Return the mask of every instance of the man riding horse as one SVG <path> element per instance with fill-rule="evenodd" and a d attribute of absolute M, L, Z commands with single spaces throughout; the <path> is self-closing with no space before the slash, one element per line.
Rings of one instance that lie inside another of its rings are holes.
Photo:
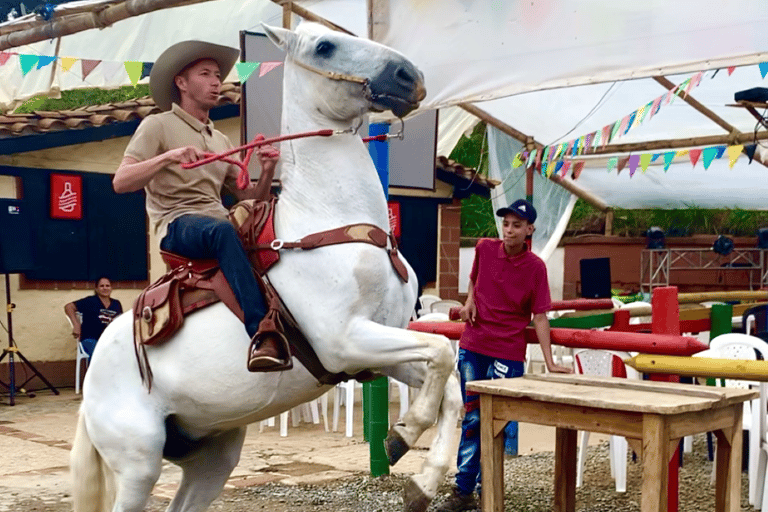
<path fill-rule="evenodd" d="M 194 259 L 216 259 L 243 312 L 246 331 L 251 339 L 247 366 L 250 371 L 279 371 L 290 369 L 292 364 L 286 341 L 281 334 L 267 330 L 256 334 L 267 308 L 247 255 L 221 201 L 221 189 L 226 186 L 238 200 L 254 198 L 256 190 L 253 183 L 241 191 L 236 185 L 238 167 L 222 162 L 214 162 L 192 169 L 183 169 L 182 164 L 195 162 L 204 158 L 205 153 L 219 153 L 234 147 L 228 137 L 214 128 L 208 112 L 218 103 L 222 78 L 228 74 L 239 57 L 238 49 L 200 41 L 184 41 L 169 47 L 155 62 L 150 75 L 150 90 L 156 105 L 165 112 L 144 119 L 131 139 L 113 179 L 114 191 L 122 193 L 145 189 L 147 211 L 163 250 Z M 274 146 L 264 145 L 255 150 L 263 172 L 273 172 L 280 153 Z"/>

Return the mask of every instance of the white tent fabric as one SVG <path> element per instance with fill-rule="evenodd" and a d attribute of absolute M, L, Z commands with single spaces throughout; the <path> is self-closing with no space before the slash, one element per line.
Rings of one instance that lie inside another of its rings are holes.
<path fill-rule="evenodd" d="M 710 70 L 691 94 L 743 132 L 754 130 L 754 120 L 740 109 L 726 107 L 737 90 L 766 85 L 755 64 L 768 61 L 768 11 L 763 0 L 622 0 L 560 0 L 556 2 L 496 2 L 384 0 L 372 4 L 385 6 L 374 18 L 383 22 L 383 42 L 407 54 L 425 73 L 429 93 L 422 108 L 434 108 L 484 100 L 479 106 L 497 118 L 546 144 L 593 132 L 635 110 L 665 91 L 648 76 L 665 75 L 678 83 L 703 70 L 740 66 L 730 77 L 724 68 L 713 78 Z M 61 38 L 59 56 L 115 62 L 132 61 L 152 62 L 168 45 L 191 37 L 239 47 L 238 30 L 258 30 L 260 22 L 281 24 L 281 8 L 269 0 L 220 0 L 169 9 L 126 20 L 101 30 L 91 30 Z M 584 171 L 576 183 L 616 206 L 677 206 L 687 203 L 703 206 L 766 208 L 759 198 L 764 169 L 742 157 L 730 171 L 726 159 L 716 160 L 706 172 L 701 162 L 691 171 L 690 164 L 678 159 L 665 174 L 657 165 L 630 178 L 628 169 L 619 174 L 605 172 L 603 160 Z M 113 65 L 100 65 L 83 81 L 78 62 L 68 73 L 50 65 L 22 76 L 19 66 L 10 60 L 0 68 L 0 104 L 6 105 L 41 92 L 76 87 L 106 87 L 129 84 L 128 75 Z M 725 133 L 721 129 L 679 99 L 617 141 L 643 141 Z M 296 3 L 358 34 L 367 34 L 367 0 L 304 0 Z M 441 145 L 442 154 L 471 123 L 462 112 L 454 112 L 467 123 L 458 126 L 448 114 L 440 132 L 454 128 Z M 54 40 L 14 49 L 18 53 L 54 55 Z"/>
<path fill-rule="evenodd" d="M 536 229 L 532 238 L 532 250 L 546 262 L 555 250 L 566 228 L 577 198 L 550 180 L 542 178 L 538 173 L 534 177 L 534 187 L 533 204 L 537 211 Z M 511 204 L 514 200 L 526 197 L 525 183 L 526 170 L 522 167 L 513 170 L 510 165 L 514 155 L 522 149 L 522 144 L 496 129 L 489 126 L 487 131 L 489 152 L 489 177 L 503 182 L 492 191 L 492 202 L 494 213 L 497 209 Z M 501 218 L 495 216 L 498 232 L 501 233 Z"/>

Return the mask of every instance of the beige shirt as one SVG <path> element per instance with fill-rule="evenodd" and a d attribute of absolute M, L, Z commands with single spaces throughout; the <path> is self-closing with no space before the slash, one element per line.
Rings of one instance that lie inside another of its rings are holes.
<path fill-rule="evenodd" d="M 168 225 L 175 219 L 186 214 L 198 214 L 226 220 L 228 213 L 221 200 L 221 192 L 224 185 L 234 189 L 238 167 L 219 161 L 191 169 L 183 169 L 180 164 L 169 165 L 157 172 L 145 187 L 147 212 L 159 242 L 166 236 Z M 210 153 L 219 153 L 234 147 L 228 137 L 214 128 L 211 120 L 204 124 L 174 103 L 171 111 L 149 116 L 142 121 L 123 154 L 141 162 L 172 149 L 188 146 L 194 146 Z"/>

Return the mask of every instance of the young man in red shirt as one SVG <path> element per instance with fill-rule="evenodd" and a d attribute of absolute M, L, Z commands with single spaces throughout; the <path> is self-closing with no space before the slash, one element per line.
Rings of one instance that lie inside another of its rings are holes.
<path fill-rule="evenodd" d="M 549 323 L 546 314 L 550 307 L 550 296 L 545 263 L 529 250 L 526 239 L 532 235 L 537 214 L 532 204 L 521 199 L 495 213 L 502 218 L 502 239 L 481 239 L 476 245 L 474 262 L 471 270 L 467 300 L 460 312 L 461 319 L 468 323 L 459 343 L 458 365 L 465 408 L 457 465 L 456 485 L 451 496 L 437 509 L 442 512 L 455 512 L 475 510 L 478 506 L 474 493 L 480 479 L 480 462 L 479 401 L 476 395 L 466 396 L 465 385 L 468 381 L 485 379 L 518 377 L 523 375 L 526 350 L 524 331 L 532 319 L 548 372 L 571 373 L 571 369 L 555 364 L 551 352 Z M 517 422 L 510 422 L 505 429 L 505 436 L 517 438 Z"/>

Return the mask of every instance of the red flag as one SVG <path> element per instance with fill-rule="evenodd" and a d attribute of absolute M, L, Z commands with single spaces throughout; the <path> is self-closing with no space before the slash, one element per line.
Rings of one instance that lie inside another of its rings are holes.
<path fill-rule="evenodd" d="M 85 80 L 86 78 L 95 68 L 102 60 L 97 60 L 81 59 L 82 73 L 82 80 Z"/>
<path fill-rule="evenodd" d="M 691 149 L 689 152 L 689 157 L 693 167 L 695 167 L 695 166 L 699 159 L 702 153 L 702 149 Z"/>
<path fill-rule="evenodd" d="M 584 161 L 580 161 L 575 163 L 572 176 L 574 180 L 578 179 L 578 178 L 582 171 L 585 164 L 585 162 Z"/>
<path fill-rule="evenodd" d="M 735 70 L 735 66 L 730 66 L 732 67 L 728 67 L 728 75 L 730 76 L 733 72 Z"/>

